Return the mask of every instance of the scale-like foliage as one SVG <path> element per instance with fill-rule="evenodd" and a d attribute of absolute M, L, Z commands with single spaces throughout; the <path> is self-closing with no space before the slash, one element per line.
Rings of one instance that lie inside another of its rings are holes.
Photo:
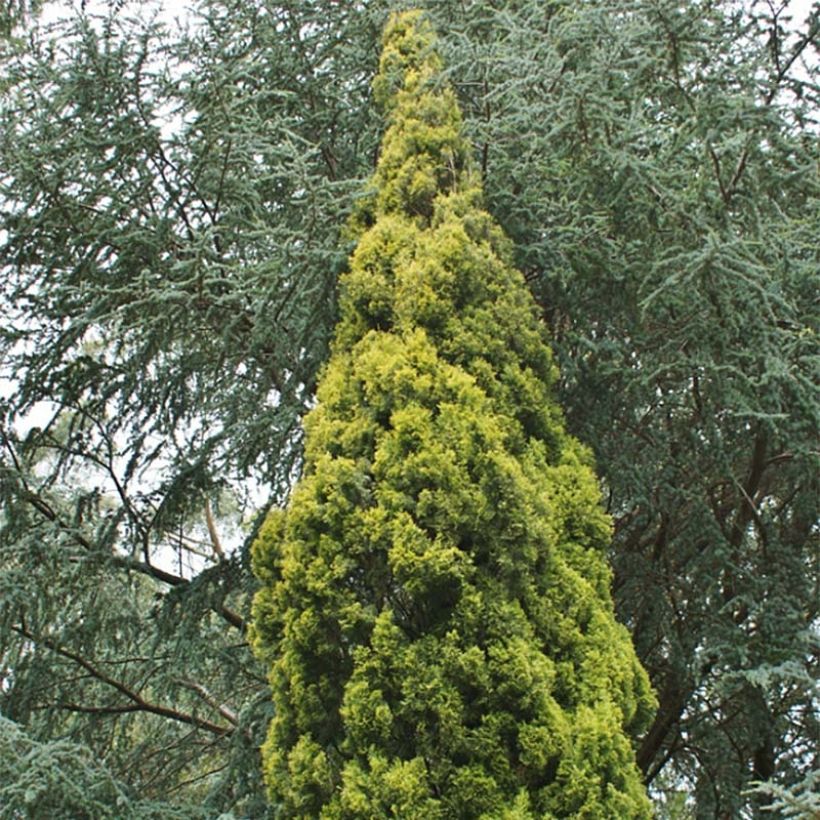
<path fill-rule="evenodd" d="M 484 164 L 487 205 L 514 243 L 515 259 L 532 284 L 554 330 L 553 347 L 562 372 L 558 387 L 570 430 L 593 447 L 616 524 L 613 555 L 616 605 L 659 695 L 660 709 L 639 750 L 638 761 L 652 787 L 686 791 L 699 818 L 765 816 L 765 798 L 747 793 L 754 781 L 773 780 L 778 787 L 805 788 L 816 765 L 818 582 L 818 365 L 820 236 L 820 83 L 820 6 L 726 2 L 543 3 L 525 0 L 461 15 L 448 1 L 433 4 L 447 25 L 446 56 L 464 98 L 467 124 Z"/>
<path fill-rule="evenodd" d="M 151 3 L 119 0 L 69 5 L 6 3 L 0 40 L 0 258 L 3 451 L 0 455 L 0 709 L 46 751 L 57 738 L 85 745 L 128 790 L 185 810 L 261 817 L 256 748 L 271 710 L 260 666 L 251 659 L 240 630 L 254 583 L 244 560 L 219 557 L 206 526 L 208 500 L 219 531 L 239 515 L 225 502 L 251 480 L 261 497 L 282 500 L 301 462 L 299 425 L 334 316 L 336 273 L 347 255 L 338 234 L 371 167 L 378 134 L 369 90 L 384 18 L 406 0 L 193 1 L 191 27 L 182 31 L 152 16 Z M 818 565 L 817 271 L 820 266 L 819 14 L 790 2 L 553 0 L 427 0 L 449 76 L 458 93 L 489 209 L 511 240 L 511 252 L 549 320 L 568 429 L 592 447 L 615 524 L 613 598 L 659 695 L 660 709 L 640 743 L 638 763 L 656 796 L 658 816 L 769 816 L 769 810 L 810 812 L 816 786 Z M 220 734 L 183 722 L 194 717 L 212 722 Z M 144 697 L 138 705 L 112 684 Z"/>
<path fill-rule="evenodd" d="M 289 817 L 511 817 L 548 816 L 645 817 L 650 813 L 628 738 L 650 719 L 654 699 L 625 629 L 614 621 L 605 552 L 611 534 L 587 451 L 566 433 L 552 393 L 556 372 L 543 327 L 522 276 L 511 266 L 509 244 L 484 209 L 454 93 L 444 85 L 430 27 L 418 13 L 405 13 L 388 23 L 375 94 L 389 116 L 380 161 L 355 226 L 361 235 L 342 283 L 341 315 L 331 357 L 319 383 L 317 405 L 306 418 L 305 470 L 285 511 L 272 511 L 254 547 L 255 568 L 263 584 L 254 604 L 256 650 L 270 662 L 275 713 L 263 755 L 271 797 Z"/>

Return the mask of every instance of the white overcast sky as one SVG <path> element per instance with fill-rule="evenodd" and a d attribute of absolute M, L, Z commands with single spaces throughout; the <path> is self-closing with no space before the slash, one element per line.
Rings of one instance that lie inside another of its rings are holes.
<path fill-rule="evenodd" d="M 772 0 L 771 5 L 775 10 L 788 7 L 788 13 L 792 15 L 794 23 L 800 24 L 805 20 L 809 13 L 815 0 Z M 174 18 L 184 19 L 189 15 L 192 3 L 188 0 L 157 0 L 158 4 L 162 6 L 164 12 L 163 16 L 172 21 Z M 45 17 L 59 16 L 59 9 L 79 5 L 79 2 L 68 0 L 61 2 L 53 2 L 46 5 Z M 108 4 L 103 0 L 87 0 L 84 4 L 86 8 L 103 8 Z M 741 2 L 748 2 L 748 0 L 741 0 Z"/>

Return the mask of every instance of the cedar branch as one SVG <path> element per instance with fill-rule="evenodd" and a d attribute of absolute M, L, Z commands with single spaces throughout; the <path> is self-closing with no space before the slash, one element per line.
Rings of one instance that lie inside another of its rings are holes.
<path fill-rule="evenodd" d="M 117 680 L 101 670 L 87 659 L 44 636 L 36 635 L 23 625 L 12 627 L 14 631 L 36 644 L 40 644 L 59 655 L 72 661 L 83 668 L 95 679 L 111 687 L 131 701 L 132 709 L 124 707 L 77 707 L 71 704 L 65 706 L 75 711 L 96 711 L 101 714 L 106 710 L 111 713 L 130 711 L 143 711 L 193 726 L 220 736 L 230 735 L 233 731 L 233 727 L 227 727 L 173 708 L 150 702 L 121 681 Z"/>

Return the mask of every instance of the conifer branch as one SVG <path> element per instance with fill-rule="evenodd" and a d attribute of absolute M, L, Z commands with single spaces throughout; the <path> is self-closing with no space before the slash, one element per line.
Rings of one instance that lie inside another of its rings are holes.
<path fill-rule="evenodd" d="M 225 553 L 221 543 L 211 507 L 210 500 L 206 498 L 204 509 L 207 527 L 213 551 L 219 561 L 225 560 Z"/>
<path fill-rule="evenodd" d="M 15 475 L 21 489 L 20 496 L 42 516 L 69 536 L 88 553 L 97 553 L 97 547 L 77 527 L 66 522 L 54 508 L 39 494 L 30 488 L 22 472 L 20 460 L 9 439 L 4 433 L 0 432 L 5 447 L 15 467 Z M 160 568 L 150 562 L 146 546 L 144 553 L 147 560 L 141 561 L 126 556 L 114 554 L 108 558 L 115 565 L 129 571 L 137 572 L 172 587 L 184 587 L 190 584 L 190 580 Z M 213 608 L 215 612 L 225 619 L 230 625 L 243 632 L 248 628 L 245 620 L 228 606 L 223 603 Z"/>
<path fill-rule="evenodd" d="M 81 707 L 71 704 L 64 706 L 73 711 L 90 711 L 101 714 L 106 712 L 119 713 L 126 711 L 142 711 L 197 727 L 216 735 L 223 736 L 231 734 L 233 729 L 182 711 L 146 700 L 135 690 L 104 672 L 91 662 L 77 653 L 61 646 L 56 642 L 47 637 L 34 634 L 25 625 L 13 626 L 14 631 L 36 644 L 42 645 L 59 655 L 74 662 L 88 672 L 91 677 L 112 688 L 132 702 L 124 706 L 91 706 Z"/>
<path fill-rule="evenodd" d="M 218 701 L 208 690 L 204 685 L 191 680 L 179 678 L 175 681 L 180 685 L 188 689 L 198 695 L 200 699 L 224 717 L 232 725 L 237 726 L 239 721 L 236 711 L 225 704 Z"/>

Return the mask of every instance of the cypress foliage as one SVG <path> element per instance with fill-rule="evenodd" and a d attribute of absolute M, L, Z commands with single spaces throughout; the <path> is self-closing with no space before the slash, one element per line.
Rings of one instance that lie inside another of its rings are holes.
<path fill-rule="evenodd" d="M 359 240 L 341 284 L 341 317 L 314 408 L 306 418 L 305 467 L 287 510 L 271 512 L 254 546 L 254 568 L 263 585 L 254 603 L 253 638 L 256 650 L 270 665 L 275 712 L 263 756 L 271 798 L 287 817 L 647 817 L 651 815 L 629 741 L 651 718 L 654 699 L 625 629 L 614 620 L 605 551 L 611 534 L 587 451 L 567 433 L 551 391 L 557 374 L 542 323 L 522 276 L 510 265 L 510 245 L 481 205 L 481 191 L 454 95 L 443 83 L 431 28 L 416 11 L 390 18 L 374 91 L 389 120 L 371 190 L 355 221 Z"/>

